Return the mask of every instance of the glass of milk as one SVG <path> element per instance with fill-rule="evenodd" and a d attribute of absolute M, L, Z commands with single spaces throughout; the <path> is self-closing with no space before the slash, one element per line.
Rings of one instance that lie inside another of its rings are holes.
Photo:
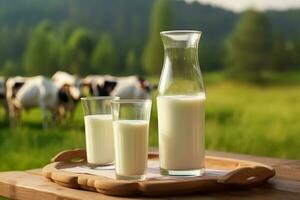
<path fill-rule="evenodd" d="M 81 98 L 84 113 L 84 117 L 86 145 L 86 150 L 87 160 L 88 164 L 94 167 L 97 166 L 109 165 L 113 164 L 115 159 L 114 154 L 114 142 L 112 124 L 111 101 L 119 99 L 119 97 L 105 96 L 101 97 L 89 97 Z"/>
<path fill-rule="evenodd" d="M 147 169 L 148 151 L 148 135 L 149 125 L 151 110 L 151 100 L 125 100 L 113 100 L 111 105 L 113 118 L 114 143 L 115 151 L 115 165 L 116 175 L 117 179 L 130 180 L 140 180 L 145 179 L 146 169 Z"/>
<path fill-rule="evenodd" d="M 204 168 L 205 142 L 204 144 L 204 127 L 205 113 L 204 104 L 206 97 L 198 59 L 198 45 L 201 35 L 200 31 L 178 30 L 176 31 L 167 31 L 161 32 L 161 36 L 164 46 L 164 65 L 161 74 L 158 90 L 157 102 L 158 120 L 159 143 L 160 170 L 162 175 L 185 176 L 198 176 L 202 175 Z"/>

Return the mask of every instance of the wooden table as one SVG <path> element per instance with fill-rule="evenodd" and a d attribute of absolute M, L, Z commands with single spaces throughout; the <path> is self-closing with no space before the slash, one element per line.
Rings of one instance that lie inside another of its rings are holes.
<path fill-rule="evenodd" d="M 257 200 L 264 199 L 264 200 L 291 199 L 300 200 L 300 161 L 261 157 L 237 154 L 211 151 L 207 151 L 207 155 L 248 160 L 262 163 L 273 166 L 276 170 L 277 175 L 266 184 L 258 188 L 254 188 L 249 190 L 243 190 L 204 194 L 197 194 L 185 196 L 171 196 L 164 198 L 158 198 L 161 199 L 200 199 L 204 200 L 227 199 L 253 199 Z M 114 199 L 121 199 L 117 197 L 108 196 L 93 192 L 71 189 L 60 186 L 47 180 L 41 176 L 41 169 L 35 169 L 33 170 L 23 171 L 1 172 L 0 175 L 0 195 L 11 199 L 34 200 L 83 200 L 96 200 L 103 199 L 107 200 Z M 136 197 L 134 199 L 146 199 L 148 198 Z M 128 198 L 120 198 L 123 199 L 130 199 Z"/>

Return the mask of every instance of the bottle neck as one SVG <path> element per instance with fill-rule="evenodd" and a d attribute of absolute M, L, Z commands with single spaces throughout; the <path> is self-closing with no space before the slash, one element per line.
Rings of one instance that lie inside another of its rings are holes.
<path fill-rule="evenodd" d="M 199 67 L 198 56 L 198 48 L 196 47 L 188 47 L 186 48 L 165 48 L 165 65 L 169 65 L 172 66 L 172 69 L 175 76 L 179 73 L 188 73 L 193 69 L 191 68 Z"/>
<path fill-rule="evenodd" d="M 162 72 L 158 89 L 159 95 L 192 95 L 199 94 L 204 92 L 204 87 L 198 59 L 198 44 L 201 36 L 201 32 L 197 31 L 168 31 L 160 33 L 163 41 L 164 47 L 164 64 Z"/>

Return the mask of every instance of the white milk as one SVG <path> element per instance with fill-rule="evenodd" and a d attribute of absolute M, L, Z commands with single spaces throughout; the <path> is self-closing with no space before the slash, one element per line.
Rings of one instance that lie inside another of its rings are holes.
<path fill-rule="evenodd" d="M 120 120 L 113 122 L 115 147 L 116 169 L 117 174 L 122 175 L 143 175 L 147 167 L 148 149 L 148 132 L 149 122 L 144 120 Z"/>
<path fill-rule="evenodd" d="M 106 164 L 110 163 L 114 161 L 114 143 L 112 125 L 112 115 L 108 114 L 101 114 L 97 115 L 88 115 L 84 117 L 85 126 L 86 142 L 87 161 L 91 164 Z"/>
<path fill-rule="evenodd" d="M 167 170 L 192 170 L 204 168 L 204 156 L 205 152 L 204 135 L 204 126 L 205 112 L 204 108 L 205 94 L 201 95 L 193 95 L 161 96 L 157 97 L 158 118 L 159 136 L 159 147 L 160 167 Z"/>

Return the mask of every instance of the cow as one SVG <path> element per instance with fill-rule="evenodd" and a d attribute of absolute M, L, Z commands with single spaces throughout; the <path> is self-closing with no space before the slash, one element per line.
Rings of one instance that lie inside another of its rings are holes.
<path fill-rule="evenodd" d="M 61 87 L 66 84 L 71 85 L 78 89 L 77 90 L 76 92 L 79 92 L 80 84 L 80 78 L 76 75 L 72 75 L 66 72 L 62 71 L 58 71 L 52 75 L 51 80 L 59 87 Z"/>
<path fill-rule="evenodd" d="M 84 89 L 85 88 L 87 87 L 88 91 L 89 94 L 95 96 L 109 96 L 111 91 L 113 90 L 116 85 L 116 81 L 115 78 L 109 75 L 90 75 L 86 77 L 81 81 L 81 85 Z"/>
<path fill-rule="evenodd" d="M 59 88 L 54 82 L 47 78 L 43 76 L 36 76 L 33 77 L 21 79 L 17 76 L 17 81 L 24 80 L 22 86 L 16 90 L 12 87 L 8 88 L 11 94 L 8 102 L 10 106 L 10 116 L 15 120 L 19 118 L 22 110 L 28 110 L 32 108 L 37 107 L 41 108 L 42 114 L 43 123 L 43 127 L 46 128 L 48 124 L 49 118 L 49 110 L 52 115 L 53 119 L 57 119 L 59 115 L 59 109 L 61 105 L 65 105 L 69 100 L 71 98 L 75 99 L 80 97 L 76 94 L 72 93 L 69 86 Z M 13 78 L 9 79 L 9 84 L 13 84 Z"/>
<path fill-rule="evenodd" d="M 27 77 L 17 76 L 15 77 L 11 77 L 7 79 L 6 84 L 6 102 L 7 100 L 9 114 L 10 122 L 14 122 L 19 120 L 17 119 L 20 118 L 19 113 L 13 103 L 13 99 L 15 98 L 17 93 L 22 86 L 23 86 L 27 79 L 30 79 L 30 77 Z"/>
<path fill-rule="evenodd" d="M 6 79 L 4 77 L 0 77 L 0 103 L 3 107 L 4 109 L 4 115 L 5 119 L 8 119 L 8 106 L 6 98 Z"/>
<path fill-rule="evenodd" d="M 72 98 L 65 98 L 65 102 L 59 106 L 59 111 L 60 117 L 68 117 L 71 119 L 73 119 L 75 109 L 78 102 L 81 96 L 80 85 L 80 78 L 76 75 L 72 75 L 66 72 L 61 71 L 57 71 L 51 78 L 51 79 L 56 86 L 61 90 L 67 91 L 71 94 Z"/>
<path fill-rule="evenodd" d="M 116 80 L 116 84 L 113 90 L 112 89 L 110 95 L 113 96 L 117 96 L 121 98 L 122 99 L 150 99 L 151 97 L 151 93 L 153 89 L 153 85 L 142 77 L 134 75 L 130 76 L 124 77 L 117 77 Z"/>
<path fill-rule="evenodd" d="M 150 82 L 139 76 L 135 75 L 123 77 L 116 77 L 108 75 L 101 76 L 99 75 L 91 75 L 83 79 L 82 82 L 84 86 L 89 86 L 90 94 L 94 96 L 118 96 L 122 99 L 149 99 L 152 91 L 154 88 Z"/>

